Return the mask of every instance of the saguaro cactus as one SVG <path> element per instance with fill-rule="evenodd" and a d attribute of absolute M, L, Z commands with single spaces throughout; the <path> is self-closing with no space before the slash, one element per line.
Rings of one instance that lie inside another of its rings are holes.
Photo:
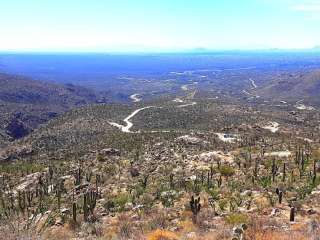
<path fill-rule="evenodd" d="M 72 214 L 74 223 L 78 222 L 77 221 L 77 205 L 75 202 L 73 203 Z"/>
<path fill-rule="evenodd" d="M 317 174 L 316 164 L 317 162 L 318 161 L 314 160 L 313 167 L 313 176 L 312 181 L 314 186 L 316 184 Z"/>
<path fill-rule="evenodd" d="M 193 195 L 190 202 L 190 204 L 191 210 L 193 214 L 193 215 L 192 219 L 193 223 L 197 223 L 197 216 L 200 211 L 201 207 L 200 201 L 200 197 L 199 196 L 196 200 Z"/>
<path fill-rule="evenodd" d="M 221 187 L 222 183 L 222 176 L 220 174 L 218 181 L 217 179 L 218 185 L 218 187 Z"/>
<path fill-rule="evenodd" d="M 275 180 L 275 176 L 277 172 L 277 168 L 276 170 L 277 167 L 276 166 L 275 159 L 273 159 L 272 164 L 272 179 L 273 183 Z"/>
<path fill-rule="evenodd" d="M 89 215 L 88 207 L 87 198 L 87 194 L 84 194 L 83 205 L 83 209 L 84 219 L 87 223 Z"/>
<path fill-rule="evenodd" d="M 294 222 L 295 218 L 295 208 L 293 207 L 291 207 L 290 212 L 290 222 Z"/>
<path fill-rule="evenodd" d="M 278 200 L 279 204 L 282 204 L 283 192 L 281 191 L 277 188 L 276 191 L 277 196 L 278 194 Z"/>
<path fill-rule="evenodd" d="M 88 195 L 88 199 L 87 197 L 89 209 L 91 213 L 92 215 L 94 210 L 94 209 L 96 206 L 97 196 L 97 192 L 93 191 L 95 190 L 91 190 L 87 193 Z"/>
<path fill-rule="evenodd" d="M 93 215 L 94 213 L 94 209 L 96 206 L 97 195 L 99 194 L 93 190 L 89 190 L 91 191 L 87 191 L 84 195 L 83 210 L 85 222 L 89 220 L 89 214 Z"/>
<path fill-rule="evenodd" d="M 283 170 L 282 181 L 285 182 L 286 176 L 286 164 L 284 161 L 283 166 Z"/>
<path fill-rule="evenodd" d="M 74 172 L 75 181 L 75 185 L 80 185 L 81 183 L 82 176 L 81 175 L 81 170 L 79 167 L 75 173 Z"/>

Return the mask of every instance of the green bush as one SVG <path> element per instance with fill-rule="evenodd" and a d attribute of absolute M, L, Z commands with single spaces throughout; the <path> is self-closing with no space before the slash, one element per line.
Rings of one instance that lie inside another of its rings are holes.
<path fill-rule="evenodd" d="M 271 179 L 271 177 L 269 176 L 263 176 L 257 181 L 259 181 L 259 185 L 260 185 L 264 188 L 270 187 L 272 182 Z"/>
<path fill-rule="evenodd" d="M 211 196 L 213 200 L 219 200 L 219 191 L 213 188 L 209 188 L 211 189 L 207 189 L 207 193 Z"/>
<path fill-rule="evenodd" d="M 232 167 L 224 165 L 222 166 L 221 166 L 219 170 L 221 175 L 226 176 L 224 177 L 229 177 L 233 175 L 234 175 L 235 171 Z"/>
<path fill-rule="evenodd" d="M 239 213 L 236 213 L 229 215 L 225 217 L 225 220 L 227 224 L 233 225 L 244 224 L 242 223 L 247 224 L 248 224 L 249 219 L 248 218 L 246 215 Z"/>
<path fill-rule="evenodd" d="M 224 211 L 226 209 L 228 202 L 226 199 L 222 199 L 218 201 L 218 205 L 221 211 Z"/>
<path fill-rule="evenodd" d="M 126 204 L 126 203 L 131 201 L 131 197 L 130 195 L 126 193 L 121 193 L 123 194 L 120 194 L 115 198 L 113 202 L 114 202 L 115 206 L 119 208 L 122 211 L 124 208 Z"/>

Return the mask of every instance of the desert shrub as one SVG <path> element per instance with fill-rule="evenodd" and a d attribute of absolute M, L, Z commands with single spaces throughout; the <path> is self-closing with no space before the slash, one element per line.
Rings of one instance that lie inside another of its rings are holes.
<path fill-rule="evenodd" d="M 271 177 L 269 176 L 262 176 L 258 181 L 260 186 L 262 186 L 264 188 L 270 187 L 272 182 L 271 179 Z"/>
<path fill-rule="evenodd" d="M 122 193 L 115 197 L 113 202 L 114 202 L 115 207 L 119 208 L 120 211 L 124 210 L 124 208 L 127 202 L 129 202 L 131 200 L 131 196 L 130 195 L 126 193 Z"/>
<path fill-rule="evenodd" d="M 117 168 L 116 164 L 108 164 L 104 166 L 104 170 L 103 171 L 107 173 L 111 176 L 115 175 L 116 171 L 117 173 Z"/>
<path fill-rule="evenodd" d="M 166 191 L 161 193 L 160 199 L 162 203 L 165 207 L 169 207 L 173 206 L 174 202 L 174 201 L 177 197 L 177 192 L 174 190 L 170 190 L 172 191 Z"/>
<path fill-rule="evenodd" d="M 297 187 L 297 191 L 299 198 L 300 199 L 304 199 L 305 197 L 311 193 L 313 188 L 312 183 L 308 183 L 307 185 L 304 185 L 298 188 Z"/>
<path fill-rule="evenodd" d="M 147 227 L 151 230 L 161 229 L 165 229 L 168 225 L 168 220 L 167 222 L 166 214 L 164 213 L 156 213 L 158 214 L 154 214 L 149 222 Z"/>
<path fill-rule="evenodd" d="M 115 204 L 113 200 L 110 199 L 108 200 L 103 204 L 104 208 L 108 210 L 108 211 L 112 211 L 115 207 Z"/>
<path fill-rule="evenodd" d="M 219 170 L 221 174 L 222 175 L 226 177 L 230 177 L 230 176 L 234 175 L 235 171 L 233 168 L 233 167 L 225 165 L 224 165 L 222 166 L 221 166 Z"/>
<path fill-rule="evenodd" d="M 207 193 L 210 195 L 213 200 L 218 200 L 219 198 L 219 191 L 217 189 L 211 188 L 209 189 L 207 189 Z"/>
<path fill-rule="evenodd" d="M 135 198 L 139 198 L 139 196 L 143 195 L 145 191 L 145 189 L 140 185 L 142 184 L 138 184 L 133 187 L 133 191 L 132 193 Z"/>
<path fill-rule="evenodd" d="M 81 227 L 82 231 L 88 235 L 94 235 L 100 237 L 103 235 L 103 229 L 101 223 L 97 222 L 93 223 L 84 223 Z"/>
<path fill-rule="evenodd" d="M 226 209 L 228 202 L 226 199 L 222 199 L 218 201 L 218 205 L 221 211 L 224 211 Z"/>
<path fill-rule="evenodd" d="M 213 227 L 212 223 L 209 222 L 216 216 L 216 215 L 214 210 L 209 208 L 210 209 L 205 209 L 198 214 L 197 221 L 197 226 L 201 229 L 205 229 L 205 230 Z"/>
<path fill-rule="evenodd" d="M 248 217 L 246 215 L 239 213 L 233 213 L 235 214 L 231 214 L 225 217 L 226 224 L 227 223 L 231 225 L 236 225 L 244 223 L 247 224 L 249 221 Z"/>
<path fill-rule="evenodd" d="M 237 180 L 238 181 L 228 181 L 228 187 L 229 187 L 231 191 L 237 191 L 235 190 L 241 191 L 242 186 L 243 188 L 243 184 L 242 182 Z"/>
<path fill-rule="evenodd" d="M 105 160 L 103 156 L 99 153 L 96 158 L 98 162 L 104 162 L 104 160 Z"/>
<path fill-rule="evenodd" d="M 31 174 L 31 173 L 43 171 L 45 167 L 43 164 L 32 162 L 14 162 L 16 163 L 8 164 L 0 164 L 0 172 L 2 173 L 6 173 L 15 174 L 22 173 L 27 174 L 27 173 Z"/>
<path fill-rule="evenodd" d="M 146 193 L 144 194 L 140 197 L 140 201 L 142 205 L 143 203 L 144 209 L 148 210 L 152 208 L 154 200 L 154 197 L 150 194 Z"/>

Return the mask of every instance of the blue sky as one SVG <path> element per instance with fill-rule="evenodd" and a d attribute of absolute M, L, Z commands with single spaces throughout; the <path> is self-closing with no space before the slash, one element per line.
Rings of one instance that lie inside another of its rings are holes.
<path fill-rule="evenodd" d="M 257 49 L 280 48 L 309 48 L 320 44 L 320 0 L 0 0 L 0 50 L 29 51 L 168 51 L 185 50 L 197 48 L 218 49 Z"/>

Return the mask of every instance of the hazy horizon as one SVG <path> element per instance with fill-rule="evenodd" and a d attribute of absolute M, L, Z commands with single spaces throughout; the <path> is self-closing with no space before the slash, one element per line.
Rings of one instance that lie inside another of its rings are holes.
<path fill-rule="evenodd" d="M 36 50 L 0 50 L 0 54 L 20 54 L 53 55 L 65 55 L 83 55 L 87 54 L 108 55 L 135 55 L 166 54 L 207 54 L 230 53 L 244 53 L 248 54 L 253 53 L 318 53 L 320 49 L 318 46 L 316 46 L 309 48 L 294 48 L 290 49 L 280 48 L 242 49 L 210 49 L 204 48 L 200 49 L 196 48 L 192 49 L 159 49 L 125 50 L 74 50 L 70 49 L 62 50 L 44 50 L 40 49 Z"/>
<path fill-rule="evenodd" d="M 13 52 L 154 52 L 177 52 L 192 51 L 196 49 L 208 49 L 208 51 L 239 50 L 300 49 L 309 49 L 320 45 L 320 33 L 319 26 L 320 0 L 246 0 L 242 1 L 230 0 L 216 2 L 207 0 L 197 1 L 193 0 L 187 1 L 175 0 L 153 1 L 141 0 L 131 1 L 127 0 L 91 1 L 68 1 L 56 0 L 40 1 L 32 0 L 23 2 L 18 0 L 14 0 L 1 3 L 0 16 L 0 51 Z"/>

